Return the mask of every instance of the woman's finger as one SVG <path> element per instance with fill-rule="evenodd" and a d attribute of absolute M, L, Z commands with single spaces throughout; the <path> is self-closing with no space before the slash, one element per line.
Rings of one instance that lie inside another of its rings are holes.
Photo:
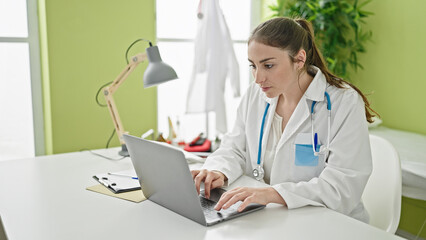
<path fill-rule="evenodd" d="M 223 186 L 225 183 L 225 177 L 222 173 L 213 171 L 211 171 L 207 176 L 205 182 L 205 189 L 206 197 L 209 198 L 210 198 L 211 193 L 210 195 L 212 189 L 218 188 Z"/>
<path fill-rule="evenodd" d="M 249 204 L 255 202 L 254 197 L 250 196 L 246 198 L 245 199 L 241 205 L 239 206 L 237 210 L 239 211 L 237 212 L 240 212 L 244 210 Z"/>
<path fill-rule="evenodd" d="M 237 193 L 230 198 L 222 207 L 223 209 L 227 209 L 239 201 L 243 201 L 248 197 L 249 193 L 247 192 L 240 192 L 242 193 Z"/>
<path fill-rule="evenodd" d="M 213 181 L 211 187 L 211 189 L 219 188 L 223 186 L 224 186 L 225 182 L 223 178 L 220 177 L 214 180 Z"/>
<path fill-rule="evenodd" d="M 193 180 L 195 177 L 196 176 L 199 174 L 200 170 L 191 170 L 191 173 Z"/>
<path fill-rule="evenodd" d="M 202 170 L 195 176 L 194 180 L 196 189 L 198 194 L 200 194 L 200 187 L 201 183 L 205 178 L 207 174 L 208 173 L 204 170 Z"/>
<path fill-rule="evenodd" d="M 223 205 L 229 201 L 232 197 L 240 191 L 240 190 L 241 189 L 238 188 L 230 190 L 223 194 L 215 207 L 215 210 L 220 211 L 218 210 L 222 209 Z"/>
<path fill-rule="evenodd" d="M 206 177 L 204 183 L 204 188 L 205 192 L 204 190 L 205 196 L 206 198 L 210 198 L 210 192 L 212 188 L 212 183 L 217 176 L 215 176 L 215 173 L 211 172 L 209 172 Z"/>

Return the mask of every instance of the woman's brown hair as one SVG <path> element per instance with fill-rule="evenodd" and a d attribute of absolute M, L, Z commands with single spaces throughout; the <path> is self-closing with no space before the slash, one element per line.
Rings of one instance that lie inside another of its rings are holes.
<path fill-rule="evenodd" d="M 302 18 L 293 19 L 284 17 L 277 17 L 264 22 L 254 29 L 250 37 L 248 42 L 255 41 L 270 46 L 288 50 L 291 60 L 296 63 L 295 55 L 303 48 L 306 52 L 306 60 L 303 69 L 312 76 L 316 75 L 310 67 L 311 65 L 318 67 L 324 75 L 328 83 L 333 86 L 340 88 L 345 88 L 345 84 L 349 85 L 360 94 L 364 102 L 366 118 L 369 123 L 373 122 L 374 114 L 379 115 L 370 106 L 369 102 L 365 95 L 356 87 L 352 84 L 335 75 L 329 71 L 322 55 L 315 43 L 313 27 L 311 23 Z"/>

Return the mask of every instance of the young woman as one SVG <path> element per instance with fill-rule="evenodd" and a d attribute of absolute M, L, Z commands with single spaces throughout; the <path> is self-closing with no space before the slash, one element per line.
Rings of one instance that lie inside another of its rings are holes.
<path fill-rule="evenodd" d="M 372 170 L 372 163 L 367 122 L 372 122 L 372 111 L 366 98 L 359 89 L 331 73 L 327 68 L 322 56 L 315 44 L 311 23 L 303 19 L 275 18 L 261 24 L 253 31 L 248 43 L 248 57 L 255 81 L 248 89 L 240 103 L 234 129 L 223 138 L 220 148 L 208 157 L 202 169 L 191 171 L 198 191 L 203 181 L 207 198 L 211 189 L 230 184 L 243 174 L 254 177 L 271 185 L 264 188 L 237 188 L 229 191 L 223 195 L 217 205 L 215 210 L 226 209 L 238 201 L 243 201 L 238 210 L 242 211 L 249 203 L 279 203 L 291 209 L 308 205 L 324 206 L 368 223 L 368 214 L 364 208 L 360 198 Z"/>

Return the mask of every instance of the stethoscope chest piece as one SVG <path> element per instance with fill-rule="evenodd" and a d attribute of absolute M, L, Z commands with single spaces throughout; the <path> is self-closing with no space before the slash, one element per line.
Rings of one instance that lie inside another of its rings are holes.
<path fill-rule="evenodd" d="M 258 166 L 254 169 L 253 168 L 253 172 L 252 172 L 255 179 L 259 181 L 263 179 L 264 177 L 264 170 L 260 165 L 256 165 Z"/>

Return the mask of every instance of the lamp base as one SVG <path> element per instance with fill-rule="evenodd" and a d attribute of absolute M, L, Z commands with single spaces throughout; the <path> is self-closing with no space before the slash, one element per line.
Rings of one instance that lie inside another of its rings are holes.
<path fill-rule="evenodd" d="M 128 147 L 124 144 L 121 145 L 122 149 L 119 151 L 119 155 L 126 157 L 129 157 L 130 156 L 128 152 L 127 148 Z"/>

